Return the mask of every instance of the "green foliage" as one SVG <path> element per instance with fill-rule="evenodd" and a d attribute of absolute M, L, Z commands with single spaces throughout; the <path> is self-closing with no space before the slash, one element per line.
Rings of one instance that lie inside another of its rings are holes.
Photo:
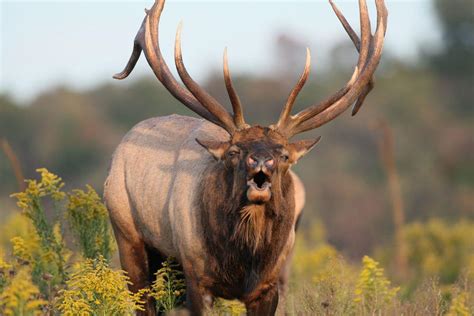
<path fill-rule="evenodd" d="M 41 181 L 27 180 L 28 185 L 25 191 L 11 195 L 17 198 L 17 203 L 34 228 L 34 234 L 26 238 L 18 236 L 12 238 L 13 255 L 19 265 L 26 265 L 32 268 L 29 272 L 35 285 L 39 287 L 43 297 L 48 298 L 50 309 L 55 298 L 60 301 L 57 308 L 63 313 L 71 315 L 82 314 L 88 311 L 92 314 L 101 313 L 108 310 L 121 314 L 127 313 L 132 314 L 134 310 L 139 309 L 142 303 L 140 299 L 144 292 L 133 294 L 126 289 L 128 278 L 120 271 L 111 270 L 105 262 L 110 258 L 112 249 L 112 241 L 107 212 L 98 195 L 91 187 L 87 185 L 87 191 L 79 190 L 74 190 L 68 195 L 61 190 L 64 184 L 60 178 L 45 169 L 37 169 L 41 174 Z M 78 262 L 74 272 L 69 271 L 66 264 L 70 257 L 70 252 L 65 246 L 62 235 L 60 218 L 62 218 L 63 208 L 66 196 L 68 200 L 66 212 L 67 218 L 74 234 L 80 246 L 83 257 L 89 259 Z M 52 223 L 48 222 L 44 205 L 54 205 L 54 217 Z M 5 298 L 8 304 L 14 304 L 13 295 Z M 6 286 L 8 279 L 3 277 L 0 282 Z"/>
<path fill-rule="evenodd" d="M 363 261 L 363 268 L 360 274 L 356 285 L 354 302 L 356 303 L 356 308 L 363 314 L 380 314 L 388 304 L 392 303 L 399 289 L 390 287 L 390 282 L 384 275 L 383 269 L 379 267 L 379 263 L 367 256 L 364 256 Z"/>
<path fill-rule="evenodd" d="M 439 219 L 431 219 L 425 223 L 414 223 L 406 225 L 403 229 L 403 234 L 408 250 L 408 256 L 409 266 L 416 279 L 421 279 L 438 276 L 442 284 L 450 284 L 455 282 L 460 276 L 462 271 L 466 269 L 474 269 L 474 245 L 473 240 L 474 222 L 470 221 L 462 221 L 452 224 L 446 222 Z"/>
<path fill-rule="evenodd" d="M 69 203 L 67 207 L 67 214 L 70 225 L 82 252 L 82 255 L 86 258 L 96 258 L 101 256 L 109 260 L 111 256 L 112 247 L 111 243 L 112 239 L 107 210 L 98 195 L 92 187 L 88 185 L 87 191 L 79 190 L 72 190 L 73 193 L 68 195 Z"/>
<path fill-rule="evenodd" d="M 149 295 L 155 299 L 157 311 L 168 312 L 179 306 L 184 302 L 185 296 L 185 280 L 179 264 L 175 262 L 173 258 L 168 258 L 162 263 L 162 267 L 155 273 L 156 278 L 151 287 L 150 293 Z"/>
<path fill-rule="evenodd" d="M 23 209 L 23 214 L 32 221 L 31 223 L 35 229 L 36 236 L 30 240 L 26 241 L 19 237 L 12 239 L 14 247 L 14 254 L 17 259 L 27 263 L 31 263 L 33 280 L 39 286 L 42 293 L 49 296 L 51 286 L 55 286 L 64 283 L 66 278 L 65 263 L 69 255 L 67 250 L 64 245 L 60 230 L 59 216 L 55 216 L 53 223 L 48 222 L 44 206 L 45 199 L 50 198 L 53 202 L 55 206 L 57 215 L 57 203 L 64 199 L 65 193 L 61 191 L 64 184 L 60 178 L 43 168 L 37 170 L 41 175 L 40 183 L 35 180 L 27 180 L 27 187 L 24 192 L 18 193 L 11 195 L 17 199 L 17 205 Z M 51 276 L 48 280 L 44 279 L 46 275 Z"/>
<path fill-rule="evenodd" d="M 432 65 L 436 70 L 440 71 L 442 75 L 452 75 L 462 76 L 471 75 L 474 70 L 474 48 L 472 44 L 472 38 L 468 37 L 474 32 L 474 13 L 472 0 L 453 0 L 449 1 L 441 0 L 435 0 L 434 3 L 439 20 L 442 28 L 443 37 L 442 46 L 442 50 L 432 57 Z"/>
<path fill-rule="evenodd" d="M 133 315 L 136 310 L 143 310 L 143 304 L 142 297 L 145 291 L 140 291 L 134 294 L 127 289 L 129 279 L 122 270 L 112 270 L 108 265 L 107 260 L 100 256 L 96 259 L 87 259 L 77 264 L 69 279 L 66 283 L 66 289 L 60 291 L 59 294 L 56 307 L 62 314 L 71 316 L 76 315 Z"/>
<path fill-rule="evenodd" d="M 289 295 L 287 302 L 287 312 L 306 315 L 321 315 L 325 314 L 338 315 L 346 315 L 352 313 L 353 309 L 354 290 L 356 279 L 356 268 L 347 263 L 335 249 L 322 241 L 322 236 L 308 238 L 317 244 L 311 248 L 306 241 L 299 235 L 296 242 L 295 254 L 292 267 L 292 276 Z M 321 231 L 317 224 L 315 231 Z"/>

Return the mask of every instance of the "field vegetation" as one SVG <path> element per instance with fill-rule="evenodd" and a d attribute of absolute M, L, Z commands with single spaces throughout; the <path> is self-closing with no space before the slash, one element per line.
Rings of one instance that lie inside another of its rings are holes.
<path fill-rule="evenodd" d="M 170 257 L 156 273 L 156 280 L 151 286 L 136 293 L 130 292 L 127 287 L 129 280 L 125 272 L 117 268 L 117 262 L 113 260 L 115 247 L 105 207 L 92 187 L 87 185 L 86 190 L 76 189 L 68 193 L 63 191 L 64 184 L 61 178 L 45 169 L 38 169 L 40 180 L 27 180 L 26 190 L 12 195 L 23 212 L 11 216 L 3 226 L 0 265 L 0 313 L 6 315 L 34 315 L 53 314 L 76 315 L 130 315 L 143 308 L 144 300 L 149 296 L 154 297 L 158 311 L 169 312 L 183 305 L 186 290 L 182 274 L 177 263 Z M 426 224 L 419 223 L 407 226 L 403 232 L 403 239 L 408 245 L 408 259 L 410 270 L 403 283 L 395 284 L 389 280 L 387 274 L 377 261 L 368 256 L 364 256 L 361 264 L 352 264 L 345 261 L 339 252 L 322 239 L 321 226 L 315 226 L 312 238 L 299 235 L 294 261 L 293 275 L 286 307 L 289 314 L 318 315 L 384 315 L 395 314 L 418 315 L 469 315 L 474 309 L 474 247 L 471 234 L 474 229 L 474 223 L 465 221 L 451 226 L 440 220 L 433 220 Z M 210 313 L 220 315 L 240 315 L 245 311 L 241 303 L 218 300 Z M 389 251 L 383 255 L 389 262 L 391 255 Z"/>

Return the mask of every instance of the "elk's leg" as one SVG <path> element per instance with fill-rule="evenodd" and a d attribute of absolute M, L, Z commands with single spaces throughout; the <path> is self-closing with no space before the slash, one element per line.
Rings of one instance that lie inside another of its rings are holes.
<path fill-rule="evenodd" d="M 199 286 L 198 278 L 194 275 L 193 270 L 192 264 L 189 262 L 183 262 L 183 269 L 186 281 L 186 307 L 189 311 L 191 316 L 200 316 L 206 314 L 206 310 L 211 307 L 212 303 L 212 298 L 210 294 L 205 290 Z"/>
<path fill-rule="evenodd" d="M 277 308 L 279 299 L 278 286 L 276 285 L 272 287 L 263 292 L 255 299 L 245 303 L 247 311 L 247 315 L 252 316 L 269 316 L 274 315 Z"/>
<path fill-rule="evenodd" d="M 144 242 L 140 239 L 131 235 L 126 236 L 123 234 L 113 225 L 119 252 L 120 260 L 122 268 L 127 272 L 131 282 L 129 285 L 130 290 L 135 293 L 144 288 L 148 287 L 150 284 L 150 273 L 148 256 Z M 145 311 L 137 312 L 137 315 L 154 315 L 156 314 L 154 301 L 150 298 L 147 298 L 145 305 Z"/>
<path fill-rule="evenodd" d="M 204 304 L 203 299 L 200 293 L 199 292 L 197 285 L 193 281 L 189 281 L 189 278 L 186 278 L 186 306 L 192 316 L 199 316 L 203 315 L 204 309 Z"/>
<path fill-rule="evenodd" d="M 279 300 L 278 307 L 276 313 L 276 315 L 285 315 L 286 313 L 286 299 L 288 291 L 288 286 L 291 268 L 292 256 L 293 258 L 294 251 L 294 247 L 290 252 L 282 269 L 280 273 L 279 280 L 278 279 L 279 289 Z"/>
<path fill-rule="evenodd" d="M 279 280 L 279 302 L 276 314 L 279 315 L 286 315 L 286 301 L 289 285 L 288 286 L 290 276 L 292 260 L 294 255 L 294 244 L 288 255 L 285 263 L 280 273 Z M 295 228 L 295 234 L 297 230 L 298 230 L 302 215 L 302 213 L 300 213 L 297 218 Z"/>

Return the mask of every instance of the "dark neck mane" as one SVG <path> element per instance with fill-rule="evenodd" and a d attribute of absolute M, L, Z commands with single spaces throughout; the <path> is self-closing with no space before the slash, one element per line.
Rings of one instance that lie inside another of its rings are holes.
<path fill-rule="evenodd" d="M 253 204 L 248 204 L 245 197 L 246 187 L 245 181 L 233 180 L 238 178 L 228 174 L 222 164 L 212 164 L 205 173 L 201 186 L 202 190 L 199 195 L 203 229 L 205 242 L 208 271 L 214 281 L 213 285 L 218 292 L 229 298 L 238 298 L 250 292 L 264 275 L 274 267 L 287 242 L 288 237 L 293 225 L 294 213 L 294 187 L 289 173 L 279 178 L 281 183 L 272 182 L 272 199 L 266 204 L 259 205 Z"/>

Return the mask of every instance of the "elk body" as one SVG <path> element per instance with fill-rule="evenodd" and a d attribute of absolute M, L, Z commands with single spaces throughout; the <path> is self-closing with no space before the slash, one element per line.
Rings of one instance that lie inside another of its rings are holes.
<path fill-rule="evenodd" d="M 173 96 L 204 119 L 174 115 L 149 119 L 138 124 L 127 134 L 115 152 L 105 187 L 105 198 L 118 245 L 122 267 L 127 271 L 132 282 L 131 289 L 135 291 L 150 284 L 156 271 L 168 255 L 176 258 L 181 265 L 186 279 L 187 293 L 186 307 L 194 314 L 199 315 L 218 297 L 241 300 L 245 304 L 249 315 L 274 315 L 278 304 L 279 295 L 283 294 L 294 243 L 296 226 L 304 204 L 304 189 L 300 180 L 289 168 L 315 145 L 319 139 L 290 142 L 290 138 L 299 133 L 316 128 L 330 121 L 354 104 L 353 115 L 357 112 L 373 86 L 373 75 L 380 59 L 386 27 L 387 12 L 383 0 L 376 0 L 377 12 L 377 30 L 372 34 L 365 0 L 359 0 L 361 29 L 360 39 L 334 4 L 333 9 L 359 52 L 359 61 L 347 85 L 325 101 L 310 106 L 295 115 L 291 115 L 292 107 L 310 72 L 310 55 L 308 50 L 305 70 L 290 95 L 277 123 L 268 127 L 250 126 L 245 122 L 240 101 L 233 86 L 227 63 L 227 53 L 224 54 L 224 78 L 233 108 L 232 115 L 190 77 L 182 61 L 179 27 L 176 39 L 175 62 L 185 88 L 176 81 L 162 57 L 158 41 L 158 27 L 165 0 L 158 0 L 147 14 L 135 39 L 132 55 L 124 71 L 114 77 L 121 80 L 131 73 L 142 51 L 156 76 Z M 153 302 L 149 301 L 146 307 L 148 315 L 154 313 Z"/>

